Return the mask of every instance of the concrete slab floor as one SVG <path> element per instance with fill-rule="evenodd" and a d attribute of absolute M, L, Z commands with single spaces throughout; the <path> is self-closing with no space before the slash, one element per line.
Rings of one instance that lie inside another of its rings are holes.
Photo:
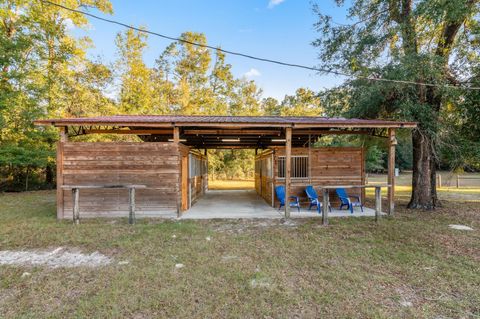
<path fill-rule="evenodd" d="M 182 215 L 181 219 L 227 219 L 256 218 L 277 219 L 284 217 L 283 207 L 281 211 L 268 205 L 261 197 L 256 194 L 255 190 L 210 190 L 205 193 L 193 206 Z M 363 213 L 357 207 L 352 215 L 348 210 L 342 210 L 334 209 L 329 213 L 329 217 L 350 217 L 375 216 L 375 210 L 365 207 Z M 291 218 L 322 217 L 314 208 L 310 211 L 306 207 L 302 207 L 299 213 L 296 208 L 292 208 L 291 213 Z"/>

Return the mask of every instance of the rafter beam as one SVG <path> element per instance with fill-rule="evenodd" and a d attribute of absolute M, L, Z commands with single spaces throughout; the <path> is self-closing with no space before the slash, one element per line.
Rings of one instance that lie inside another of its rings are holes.
<path fill-rule="evenodd" d="M 174 130 L 170 129 L 90 129 L 88 130 L 84 130 L 85 134 L 119 134 L 140 135 L 172 135 Z"/>

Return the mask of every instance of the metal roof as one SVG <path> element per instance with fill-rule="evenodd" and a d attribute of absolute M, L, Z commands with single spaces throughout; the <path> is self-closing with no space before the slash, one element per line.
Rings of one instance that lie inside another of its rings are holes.
<path fill-rule="evenodd" d="M 114 116 L 106 116 L 54 119 L 37 120 L 33 123 L 40 125 L 71 126 L 105 125 L 114 126 L 143 127 L 171 127 L 175 126 L 220 127 L 225 127 L 231 125 L 238 127 L 260 126 L 271 127 L 299 127 L 304 128 L 313 127 L 336 128 L 399 128 L 403 127 L 410 128 L 416 127 L 416 123 L 412 122 L 404 122 L 376 119 L 351 119 L 336 117 L 283 116 L 221 116 L 199 115 L 116 115 Z"/>

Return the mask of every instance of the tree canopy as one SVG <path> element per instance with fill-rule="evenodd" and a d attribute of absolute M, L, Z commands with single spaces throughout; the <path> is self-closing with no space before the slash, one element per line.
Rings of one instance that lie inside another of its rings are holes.
<path fill-rule="evenodd" d="M 410 206 L 429 208 L 436 206 L 435 168 L 480 170 L 480 147 L 478 138 L 480 131 L 478 102 L 480 91 L 462 89 L 471 86 L 480 86 L 478 50 L 479 46 L 478 0 L 439 1 L 387 0 L 355 0 L 347 5 L 351 24 L 342 25 L 323 14 L 320 4 L 313 6 L 319 20 L 315 26 L 320 35 L 312 44 L 319 50 L 320 67 L 353 75 L 343 85 L 329 90 L 315 91 L 302 87 L 280 99 L 264 96 L 261 88 L 252 80 L 234 75 L 228 57 L 220 49 L 210 50 L 190 43 L 209 44 L 205 34 L 187 31 L 178 36 L 185 41 L 171 42 L 158 56 L 152 66 L 145 62 L 144 56 L 148 46 L 148 34 L 128 28 L 118 32 L 115 39 L 116 61 L 112 63 L 89 57 L 88 50 L 95 45 L 90 38 L 72 36 L 71 27 L 87 29 L 89 21 L 86 16 L 49 5 L 39 0 L 0 0 L 0 189 L 24 189 L 54 186 L 55 153 L 57 133 L 53 128 L 35 128 L 32 123 L 37 118 L 133 114 L 285 115 L 343 116 L 369 118 L 387 118 L 418 121 L 420 125 L 411 138 L 409 134 L 400 132 L 397 137 L 402 140 L 397 147 L 397 163 L 403 168 L 413 168 L 415 189 Z M 209 152 L 210 172 L 217 178 L 243 178 L 252 176 L 254 153 L 246 151 L 216 151 Z M 368 148 L 367 169 L 371 171 L 385 170 L 385 145 L 369 137 L 343 137 L 316 140 L 316 145 L 362 145 Z M 93 8 L 107 14 L 114 13 L 109 0 L 66 0 L 61 3 L 72 8 Z M 368 78 L 415 81 L 417 85 L 373 81 Z M 136 139 L 132 137 L 110 136 L 103 139 Z M 78 137 L 78 139 L 95 140 L 99 137 Z M 339 6 L 346 5 L 341 1 L 336 1 Z"/>
<path fill-rule="evenodd" d="M 336 90 L 338 94 L 343 94 L 345 102 L 332 104 L 332 109 L 351 117 L 399 119 L 417 121 L 420 127 L 412 133 L 413 157 L 413 190 L 409 208 L 434 208 L 438 205 L 436 189 L 436 169 L 442 164 L 442 157 L 453 153 L 457 161 L 450 158 L 449 165 L 475 167 L 478 162 L 478 123 L 473 117 L 478 111 L 478 91 L 467 89 L 478 84 L 479 47 L 479 1 L 471 0 L 438 1 L 424 0 L 355 0 L 348 6 L 348 18 L 352 20 L 351 24 L 340 24 L 323 13 L 320 4 L 314 7 L 319 19 L 316 25 L 320 37 L 312 43 L 318 48 L 321 67 L 350 74 L 354 77 Z M 370 78 L 416 82 L 416 85 L 370 80 Z M 344 1 L 336 1 L 337 5 L 344 6 Z M 463 131 L 467 126 L 472 134 Z M 329 98 L 336 97 L 331 92 Z"/>

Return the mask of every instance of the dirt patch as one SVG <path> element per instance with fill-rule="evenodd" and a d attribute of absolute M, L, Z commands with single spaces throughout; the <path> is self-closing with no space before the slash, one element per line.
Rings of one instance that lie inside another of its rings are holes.
<path fill-rule="evenodd" d="M 51 251 L 41 251 L 37 250 L 31 251 L 0 251 L 0 265 L 32 266 L 45 266 L 51 268 L 57 268 L 64 267 L 68 268 L 73 267 L 99 267 L 107 265 L 113 262 L 111 258 L 97 252 L 86 254 L 71 249 L 67 251 L 67 250 L 61 247 L 59 247 Z"/>
<path fill-rule="evenodd" d="M 464 230 L 471 231 L 474 229 L 470 227 L 465 225 L 450 224 L 449 227 L 450 228 L 457 230 Z"/>

